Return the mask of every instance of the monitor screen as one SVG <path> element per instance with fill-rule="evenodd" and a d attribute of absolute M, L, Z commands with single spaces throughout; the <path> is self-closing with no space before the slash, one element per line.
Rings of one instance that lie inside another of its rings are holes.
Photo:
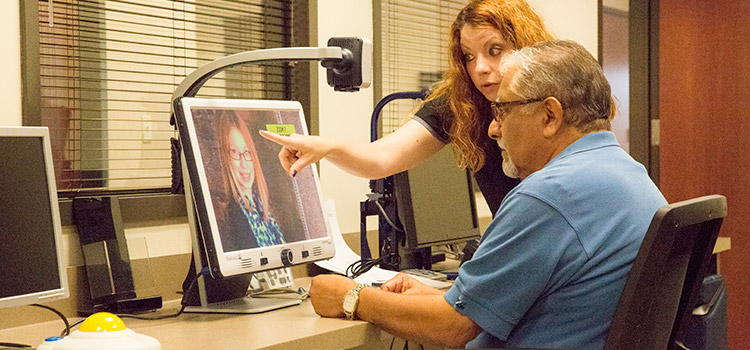
<path fill-rule="evenodd" d="M 460 242 L 479 237 L 480 234 L 475 199 L 470 172 L 466 169 L 457 166 L 451 148 L 445 146 L 441 151 L 420 165 L 407 171 L 394 175 L 394 189 L 399 217 L 405 232 L 405 247 L 413 249 Z"/>
<path fill-rule="evenodd" d="M 25 305 L 68 297 L 68 289 L 62 241 L 61 227 L 49 135 L 47 127 L 0 127 L 0 243 L 0 307 L 7 307 Z"/>
<path fill-rule="evenodd" d="M 286 101 L 180 98 L 175 102 L 175 113 L 188 175 L 189 185 L 211 275 L 215 277 L 223 277 L 310 262 L 332 257 L 334 252 L 330 230 L 324 214 L 318 177 L 314 166 L 304 168 L 294 177 L 288 176 L 278 160 L 280 146 L 261 137 L 258 130 L 266 130 L 282 134 L 307 134 L 302 108 L 298 102 Z"/>

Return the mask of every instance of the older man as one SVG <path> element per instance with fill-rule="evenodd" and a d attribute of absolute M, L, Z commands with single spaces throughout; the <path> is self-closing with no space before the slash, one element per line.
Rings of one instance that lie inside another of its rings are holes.
<path fill-rule="evenodd" d="M 623 151 L 609 130 L 610 88 L 597 62 L 581 45 L 570 41 L 552 41 L 534 45 L 512 53 L 502 60 L 503 77 L 495 106 L 495 119 L 487 131 L 503 151 L 505 173 L 524 180 L 507 195 L 472 259 L 461 266 L 455 285 L 445 293 L 425 286 L 401 274 L 379 289 L 362 287 L 341 276 L 318 276 L 313 281 L 310 292 L 315 310 L 323 316 L 341 317 L 346 313 L 374 323 L 393 334 L 407 339 L 458 347 L 484 347 L 505 346 L 539 348 L 601 349 L 633 260 L 653 215 L 666 202 L 643 167 Z"/>

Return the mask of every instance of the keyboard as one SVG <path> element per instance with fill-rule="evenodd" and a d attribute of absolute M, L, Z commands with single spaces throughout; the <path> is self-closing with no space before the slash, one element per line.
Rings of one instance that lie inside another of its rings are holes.
<path fill-rule="evenodd" d="M 425 269 L 406 269 L 400 271 L 400 272 L 412 275 L 440 281 L 447 281 L 447 276 L 443 273 Z"/>

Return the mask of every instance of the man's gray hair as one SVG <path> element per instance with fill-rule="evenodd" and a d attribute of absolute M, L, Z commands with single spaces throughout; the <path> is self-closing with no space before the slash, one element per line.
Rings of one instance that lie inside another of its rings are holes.
<path fill-rule="evenodd" d="M 567 124 L 583 132 L 610 129 L 609 117 L 612 103 L 610 86 L 599 64 L 583 46 L 573 41 L 565 40 L 555 40 L 544 42 L 540 42 L 513 52 L 503 59 L 501 66 L 503 74 L 513 68 L 517 69 L 508 88 L 522 99 L 544 98 L 552 96 L 558 99 L 563 106 L 564 118 Z"/>

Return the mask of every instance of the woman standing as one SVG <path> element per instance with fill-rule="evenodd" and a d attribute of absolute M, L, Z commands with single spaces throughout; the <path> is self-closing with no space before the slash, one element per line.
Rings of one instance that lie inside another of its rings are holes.
<path fill-rule="evenodd" d="M 263 136 L 284 146 L 279 154 L 280 162 L 292 177 L 303 167 L 324 158 L 351 174 L 367 178 L 380 178 L 413 168 L 436 153 L 446 144 L 451 143 L 459 165 L 471 169 L 493 215 L 506 195 L 519 181 L 508 177 L 502 172 L 502 157 L 496 144 L 487 135 L 487 129 L 493 118 L 490 102 L 495 100 L 501 78 L 498 71 L 500 59 L 510 50 L 553 39 L 540 18 L 524 0 L 474 0 L 461 10 L 451 27 L 449 44 L 450 68 L 434 91 L 410 120 L 392 133 L 372 143 L 347 143 L 321 137 L 294 135 L 284 137 L 261 131 Z"/>

